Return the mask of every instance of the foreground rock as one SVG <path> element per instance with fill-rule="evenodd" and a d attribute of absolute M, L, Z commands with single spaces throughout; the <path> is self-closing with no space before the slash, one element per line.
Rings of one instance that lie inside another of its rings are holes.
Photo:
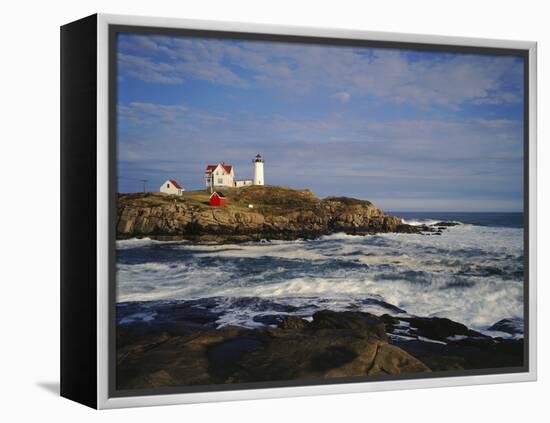
<path fill-rule="evenodd" d="M 331 197 L 320 200 L 310 190 L 297 190 L 281 187 L 253 186 L 236 189 L 229 189 L 223 193 L 227 198 L 227 207 L 210 207 L 207 192 L 187 192 L 178 197 L 152 193 L 142 194 L 119 194 L 117 202 L 117 237 L 121 239 L 146 236 L 161 239 L 186 239 L 194 241 L 217 242 L 237 242 L 276 239 L 291 240 L 301 238 L 307 239 L 338 232 L 360 235 L 387 232 L 420 233 L 414 226 L 404 224 L 399 217 L 387 216 L 370 202 L 343 197 Z"/>
<path fill-rule="evenodd" d="M 383 315 L 380 319 L 386 323 L 386 329 L 392 344 L 398 346 L 423 362 L 433 371 L 455 371 L 476 369 L 517 368 L 523 366 L 524 348 L 523 339 L 506 339 L 498 337 L 494 338 L 468 328 L 464 325 L 445 318 L 431 317 L 406 317 Z M 515 334 L 521 333 L 517 324 Z M 504 332 L 499 324 L 500 331 Z"/>
<path fill-rule="evenodd" d="M 390 312 L 379 317 L 359 311 L 334 312 L 322 309 L 311 316 L 307 304 L 302 308 L 278 303 L 274 300 L 243 297 L 232 303 L 232 308 L 254 309 L 258 313 L 253 320 L 264 328 L 248 329 L 237 327 L 216 328 L 226 317 L 226 310 L 219 307 L 226 299 L 213 297 L 203 299 L 171 302 L 157 301 L 121 303 L 117 305 L 117 379 L 121 389 L 201 384 L 212 384 L 359 376 L 371 376 L 432 371 L 436 372 L 499 368 L 503 369 L 520 368 L 524 362 L 523 320 L 519 319 L 504 319 L 487 328 L 498 337 L 487 336 L 464 325 L 446 318 L 412 316 L 405 311 L 380 300 L 369 299 Z M 507 334 L 503 329 L 508 329 L 514 333 Z"/>
<path fill-rule="evenodd" d="M 524 323 L 523 319 L 515 318 L 509 319 L 503 319 L 497 322 L 488 328 L 489 331 L 497 331 L 507 333 L 512 335 L 523 334 Z"/>
<path fill-rule="evenodd" d="M 143 389 L 182 385 L 199 385 L 307 379 L 320 379 L 355 376 L 377 376 L 431 371 L 426 365 L 402 349 L 389 343 L 384 324 L 381 320 L 367 313 L 353 312 L 333 312 L 324 310 L 314 314 L 312 323 L 294 316 L 283 319 L 277 328 L 251 329 L 228 327 L 217 330 L 197 330 L 196 326 L 180 321 L 171 325 L 156 325 L 142 324 L 119 327 L 117 337 L 117 389 Z"/>

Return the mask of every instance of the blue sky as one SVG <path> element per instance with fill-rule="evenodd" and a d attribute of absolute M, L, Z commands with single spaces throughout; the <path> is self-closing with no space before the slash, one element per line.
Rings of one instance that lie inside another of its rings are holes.
<path fill-rule="evenodd" d="M 382 209 L 408 211 L 522 211 L 523 109 L 523 61 L 514 57 L 267 42 L 145 35 L 118 34 L 118 96 L 117 115 L 119 192 L 141 191 L 143 179 L 148 179 L 148 190 L 157 190 L 164 180 L 174 177 L 188 190 L 203 188 L 204 165 L 223 161 L 234 164 L 237 178 L 251 178 L 252 159 L 259 152 L 265 157 L 265 179 L 268 184 L 312 189 L 318 196 L 342 195 L 371 200 Z"/>

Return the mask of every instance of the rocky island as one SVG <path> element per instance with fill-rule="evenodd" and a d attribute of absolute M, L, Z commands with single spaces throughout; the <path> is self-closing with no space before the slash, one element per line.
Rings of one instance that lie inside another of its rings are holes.
<path fill-rule="evenodd" d="M 360 235 L 388 232 L 399 232 L 416 233 L 420 229 L 403 223 L 401 218 L 387 215 L 368 201 L 344 197 L 331 197 L 319 199 L 309 190 L 299 190 L 275 186 L 251 186 L 237 189 L 227 189 L 223 193 L 227 199 L 227 205 L 223 207 L 211 207 L 209 203 L 209 193 L 205 191 L 184 192 L 181 196 L 152 193 L 119 194 L 117 201 L 117 239 L 125 239 L 135 237 L 147 237 L 163 240 L 180 240 L 185 239 L 198 242 L 240 242 L 278 239 L 282 240 L 309 239 L 337 232 Z"/>

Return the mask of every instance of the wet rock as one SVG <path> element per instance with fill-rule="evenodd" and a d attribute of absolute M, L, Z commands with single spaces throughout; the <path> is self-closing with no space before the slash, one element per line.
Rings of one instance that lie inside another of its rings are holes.
<path fill-rule="evenodd" d="M 336 312 L 328 310 L 323 310 L 313 314 L 313 321 L 308 325 L 308 329 L 312 330 L 327 329 L 343 329 L 352 330 L 363 336 L 374 336 L 382 340 L 387 341 L 387 337 L 385 329 L 384 323 L 374 315 L 367 313 L 350 311 L 340 312 Z"/>
<path fill-rule="evenodd" d="M 458 335 L 477 337 L 485 337 L 480 333 L 472 330 L 460 323 L 458 323 L 446 318 L 430 317 L 410 317 L 408 318 L 400 318 L 398 319 L 409 323 L 414 330 L 416 336 L 419 336 L 433 340 L 446 341 L 451 337 Z"/>
<path fill-rule="evenodd" d="M 420 232 L 419 228 L 415 226 L 406 224 L 398 224 L 394 232 L 403 233 L 415 234 Z"/>
<path fill-rule="evenodd" d="M 524 323 L 523 319 L 517 318 L 511 318 L 509 319 L 502 319 L 491 326 L 486 330 L 493 331 L 498 331 L 514 335 L 517 334 L 524 334 Z"/>
<path fill-rule="evenodd" d="M 406 311 L 392 304 L 388 303 L 384 301 L 373 298 L 368 298 L 361 301 L 362 305 L 377 305 L 396 314 L 405 313 Z"/>
<path fill-rule="evenodd" d="M 452 227 L 460 225 L 462 223 L 450 221 L 442 221 L 434 224 L 431 226 L 440 227 Z"/>
<path fill-rule="evenodd" d="M 200 331 L 185 335 L 173 335 L 165 332 L 151 333 L 146 336 L 135 336 L 117 349 L 117 388 L 122 389 L 143 389 L 164 387 L 230 383 L 240 383 L 357 376 L 370 376 L 430 371 L 426 365 L 398 347 L 388 344 L 382 321 L 367 313 L 322 311 L 315 314 L 311 324 L 297 317 L 288 317 L 281 322 L 281 327 L 272 329 L 249 329 L 230 327 L 214 330 Z"/>
<path fill-rule="evenodd" d="M 414 372 L 428 372 L 428 368 L 418 360 L 399 348 L 388 344 L 385 337 L 379 333 L 384 324 L 375 317 L 366 313 L 346 312 L 333 312 L 325 310 L 315 314 L 311 323 L 304 325 L 305 321 L 300 324 L 304 328 L 296 328 L 293 324 L 291 328 L 269 330 L 270 340 L 264 347 L 242 357 L 239 370 L 230 378 L 230 382 L 262 381 L 380 375 Z"/>
<path fill-rule="evenodd" d="M 239 364 L 243 356 L 262 349 L 268 341 L 268 337 L 264 332 L 250 330 L 241 332 L 238 336 L 227 340 L 215 345 L 207 350 L 209 372 L 213 380 L 224 381 L 232 377 L 233 373 L 239 370 Z"/>
<path fill-rule="evenodd" d="M 268 299 L 264 299 L 256 297 L 242 297 L 234 299 L 231 303 L 231 306 L 238 309 L 247 308 L 251 310 L 258 311 L 292 312 L 298 310 L 297 307 L 287 304 L 282 304 Z"/>
<path fill-rule="evenodd" d="M 281 315 L 267 314 L 263 315 L 257 315 L 253 317 L 253 321 L 268 326 L 279 326 L 285 320 L 285 316 Z"/>
<path fill-rule="evenodd" d="M 289 316 L 285 318 L 279 323 L 279 328 L 284 329 L 299 329 L 297 330 L 303 329 L 307 326 L 309 322 L 306 320 L 302 318 L 295 316 Z"/>
<path fill-rule="evenodd" d="M 465 338 L 465 339 L 443 343 L 424 342 L 419 340 L 406 340 L 396 341 L 392 343 L 422 361 L 434 371 L 465 370 L 473 369 L 516 368 L 523 366 L 523 340 L 501 340 L 489 338 Z"/>
<path fill-rule="evenodd" d="M 250 329 L 235 327 L 212 328 L 215 313 L 202 324 L 189 309 L 200 309 L 199 313 L 215 311 L 216 299 L 158 304 L 153 308 L 147 304 L 121 304 L 121 318 L 135 317 L 117 327 L 117 381 L 119 389 L 132 389 L 212 384 L 239 383 L 359 376 L 374 376 L 435 371 L 522 367 L 523 363 L 523 339 L 491 338 L 446 318 L 405 316 L 400 313 L 378 317 L 368 313 L 352 311 L 338 312 L 322 310 L 314 314 L 311 323 L 301 317 L 282 314 L 258 314 L 254 320 L 272 328 Z M 501 331 L 514 319 L 505 319 L 494 326 Z"/>

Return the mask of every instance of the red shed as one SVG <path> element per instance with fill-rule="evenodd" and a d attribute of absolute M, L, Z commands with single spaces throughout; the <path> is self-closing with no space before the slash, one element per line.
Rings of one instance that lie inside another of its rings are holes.
<path fill-rule="evenodd" d="M 222 193 L 218 192 L 213 192 L 210 197 L 210 205 L 214 207 L 221 207 L 225 206 L 226 202 L 226 199 Z"/>

